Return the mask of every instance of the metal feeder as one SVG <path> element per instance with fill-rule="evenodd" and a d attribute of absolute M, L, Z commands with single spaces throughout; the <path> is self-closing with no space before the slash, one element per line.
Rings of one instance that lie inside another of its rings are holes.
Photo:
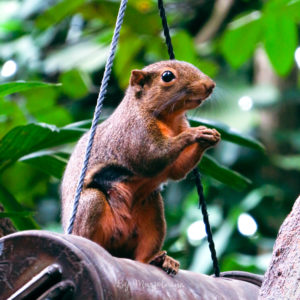
<path fill-rule="evenodd" d="M 128 259 L 114 257 L 96 243 L 78 236 L 57 234 L 44 231 L 23 231 L 6 236 L 0 239 L 0 299 L 14 300 L 19 299 L 37 300 L 64 299 L 97 299 L 144 299 L 197 299 L 252 300 L 257 299 L 260 286 L 262 282 L 262 276 L 244 272 L 225 272 L 218 278 L 182 270 L 173 278 L 157 267 L 141 263 Z"/>

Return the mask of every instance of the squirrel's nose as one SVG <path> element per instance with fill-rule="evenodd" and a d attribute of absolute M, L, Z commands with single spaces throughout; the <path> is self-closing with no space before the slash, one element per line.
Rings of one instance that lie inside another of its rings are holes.
<path fill-rule="evenodd" d="M 203 83 L 204 86 L 208 94 L 212 93 L 213 90 L 216 84 L 215 83 L 215 82 L 208 78 L 209 79 L 206 79 Z"/>

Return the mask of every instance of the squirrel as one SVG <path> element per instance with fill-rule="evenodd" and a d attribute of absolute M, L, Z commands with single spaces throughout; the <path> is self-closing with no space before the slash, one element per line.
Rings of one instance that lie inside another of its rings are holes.
<path fill-rule="evenodd" d="M 114 256 L 132 259 L 160 267 L 169 274 L 176 274 L 179 269 L 179 262 L 166 255 L 166 251 L 161 251 L 166 231 L 163 200 L 159 188 L 161 184 L 169 179 L 178 180 L 183 178 L 197 165 L 206 149 L 216 145 L 220 139 L 220 134 L 214 129 L 210 129 L 204 126 L 190 127 L 186 117 L 186 111 L 198 107 L 213 91 L 215 84 L 211 79 L 194 66 L 185 62 L 174 60 L 156 62 L 140 70 L 132 70 L 129 86 L 122 101 L 108 119 L 97 126 L 96 133 L 73 230 L 74 234 L 85 237 L 99 244 Z M 83 162 L 88 136 L 86 132 L 79 140 L 68 162 L 61 185 L 62 211 L 62 221 L 65 231 L 71 214 L 76 187 Z"/>

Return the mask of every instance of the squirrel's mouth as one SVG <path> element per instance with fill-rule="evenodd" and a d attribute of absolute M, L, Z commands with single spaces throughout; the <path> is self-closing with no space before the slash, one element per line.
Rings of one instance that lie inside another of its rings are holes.
<path fill-rule="evenodd" d="M 200 105 L 202 101 L 206 100 L 204 99 L 198 98 L 194 98 L 192 99 L 190 98 L 186 100 L 185 103 L 194 103 L 194 104 L 198 103 L 198 105 Z"/>
<path fill-rule="evenodd" d="M 204 95 L 203 96 L 198 94 L 193 96 L 188 97 L 184 102 L 185 102 L 186 108 L 191 109 L 197 108 L 199 106 L 207 99 L 208 99 L 211 94 L 213 94 L 210 92 L 208 92 Z"/>
<path fill-rule="evenodd" d="M 212 93 L 208 93 L 204 96 L 200 96 L 198 95 L 191 97 L 190 97 L 185 101 L 188 102 L 197 103 L 201 104 L 201 102 L 206 101 L 204 100 L 208 99 L 211 94 Z"/>

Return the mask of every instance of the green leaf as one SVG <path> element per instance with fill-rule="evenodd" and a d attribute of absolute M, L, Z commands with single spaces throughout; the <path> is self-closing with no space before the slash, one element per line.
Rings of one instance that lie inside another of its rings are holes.
<path fill-rule="evenodd" d="M 76 12 L 77 9 L 83 4 L 84 4 L 85 0 L 74 0 L 70 1 L 68 0 L 65 0 L 61 1 L 57 4 L 51 7 L 42 14 L 36 19 L 36 26 L 41 29 L 46 29 L 52 26 L 53 25 L 55 25 L 64 19 L 68 16 Z"/>
<path fill-rule="evenodd" d="M 19 161 L 20 161 L 33 166 L 46 173 L 59 179 L 61 179 L 68 160 L 68 154 L 51 151 L 39 151 L 41 152 L 36 152 L 25 156 L 19 159 Z"/>
<path fill-rule="evenodd" d="M 32 216 L 34 213 L 30 211 L 24 211 L 22 212 L 0 212 L 0 218 L 6 218 L 21 217 L 25 217 Z"/>
<path fill-rule="evenodd" d="M 228 28 L 225 33 L 221 42 L 221 50 L 226 59 L 231 65 L 232 67 L 237 68 L 239 67 L 251 57 L 255 49 L 260 37 L 261 31 L 261 12 L 255 11 L 245 16 L 241 17 L 229 24 Z"/>
<path fill-rule="evenodd" d="M 0 32 L 10 33 L 11 34 L 13 32 L 20 32 L 25 29 L 22 26 L 21 20 L 15 19 L 10 19 L 0 23 Z"/>
<path fill-rule="evenodd" d="M 116 56 L 116 62 L 114 65 L 114 70 L 117 76 L 118 76 L 118 80 L 122 88 L 127 88 L 132 68 L 139 68 L 144 66 L 135 66 L 134 60 L 135 60 L 142 48 L 144 44 L 142 39 L 141 39 L 135 34 L 129 32 L 122 35 L 120 41 L 119 45 L 119 49 Z"/>
<path fill-rule="evenodd" d="M 251 181 L 247 178 L 240 174 L 226 167 L 221 165 L 214 159 L 210 156 L 206 154 L 205 154 L 202 159 L 199 166 L 200 170 L 204 173 L 225 184 L 237 190 L 242 190 L 248 187 L 251 183 Z"/>
<path fill-rule="evenodd" d="M 28 121 L 27 120 L 22 110 L 15 101 L 10 101 L 6 99 L 2 98 L 0 98 L 0 137 L 16 126 L 24 124 Z"/>
<path fill-rule="evenodd" d="M 71 122 L 72 120 L 72 116 L 71 116 L 69 111 L 64 107 L 56 105 L 51 108 L 47 110 L 42 110 L 37 113 L 36 111 L 33 115 L 35 116 L 37 122 L 55 124 L 53 125 L 59 126 L 63 126 Z"/>
<path fill-rule="evenodd" d="M 272 160 L 274 164 L 283 169 L 290 170 L 300 170 L 300 155 L 277 155 L 272 157 Z"/>
<path fill-rule="evenodd" d="M 87 95 L 89 91 L 89 80 L 87 74 L 82 71 L 77 69 L 67 71 L 60 76 L 60 81 L 63 84 L 62 89 L 70 98 L 74 99 L 78 99 L 83 97 Z"/>
<path fill-rule="evenodd" d="M 268 13 L 264 18 L 264 35 L 265 33 L 264 43 L 265 49 L 272 65 L 277 73 L 282 76 L 287 75 L 291 70 L 294 64 L 294 53 L 297 46 L 298 38 L 297 27 L 295 23 L 292 19 L 287 16 L 283 14 L 274 14 Z"/>
<path fill-rule="evenodd" d="M 294 21 L 299 21 L 300 19 L 300 0 L 273 0 L 271 1 L 267 1 L 264 6 L 263 9 L 264 13 L 267 14 L 275 15 L 277 16 L 284 15 L 289 18 L 294 19 Z"/>
<path fill-rule="evenodd" d="M 0 85 L 0 97 L 23 91 L 30 90 L 38 88 L 53 86 L 59 86 L 62 84 L 56 84 L 40 82 L 31 82 L 19 81 L 15 81 L 17 82 L 13 82 L 5 83 Z"/>
<path fill-rule="evenodd" d="M 22 157 L 30 153 L 44 149 L 53 147 L 76 141 L 87 130 L 79 128 L 59 128 L 53 125 L 39 123 L 35 124 L 34 123 L 23 126 L 16 127 L 7 133 L 0 141 L 0 170 Z"/>
<path fill-rule="evenodd" d="M 196 65 L 197 63 L 198 57 L 194 44 L 192 37 L 185 31 L 182 30 L 175 33 L 172 37 L 172 41 L 176 58 L 176 59 L 181 60 L 183 60 Z"/>
<path fill-rule="evenodd" d="M 12 216 L 11 218 L 13 222 L 17 229 L 21 230 L 38 229 L 39 229 L 39 227 L 32 217 L 33 216 L 22 216 L 23 213 L 27 213 L 27 212 L 15 198 L 5 187 L 0 184 L 0 201 L 3 205 L 4 208 L 7 213 L 13 212 L 17 212 L 21 214 L 20 216 Z"/>
<path fill-rule="evenodd" d="M 231 128 L 228 125 L 210 120 L 208 120 L 198 117 L 192 116 L 188 117 L 192 126 L 197 126 L 202 125 L 206 126 L 210 128 L 214 128 L 221 134 L 221 138 L 230 142 L 243 146 L 264 152 L 265 150 L 264 146 L 261 143 L 254 139 L 246 135 L 242 134 Z"/>
<path fill-rule="evenodd" d="M 47 73 L 51 73 L 60 71 L 64 71 L 72 69 L 78 69 L 83 70 L 88 72 L 92 72 L 97 71 L 105 65 L 106 59 L 109 51 L 109 47 L 99 44 L 96 38 L 86 39 L 74 44 L 68 46 L 61 49 L 56 49 L 50 52 L 47 56 L 44 61 L 45 70 Z"/>
<path fill-rule="evenodd" d="M 293 1 L 289 1 L 284 11 L 288 17 L 293 18 L 295 21 L 299 22 L 300 20 L 300 0 L 291 0 Z"/>

